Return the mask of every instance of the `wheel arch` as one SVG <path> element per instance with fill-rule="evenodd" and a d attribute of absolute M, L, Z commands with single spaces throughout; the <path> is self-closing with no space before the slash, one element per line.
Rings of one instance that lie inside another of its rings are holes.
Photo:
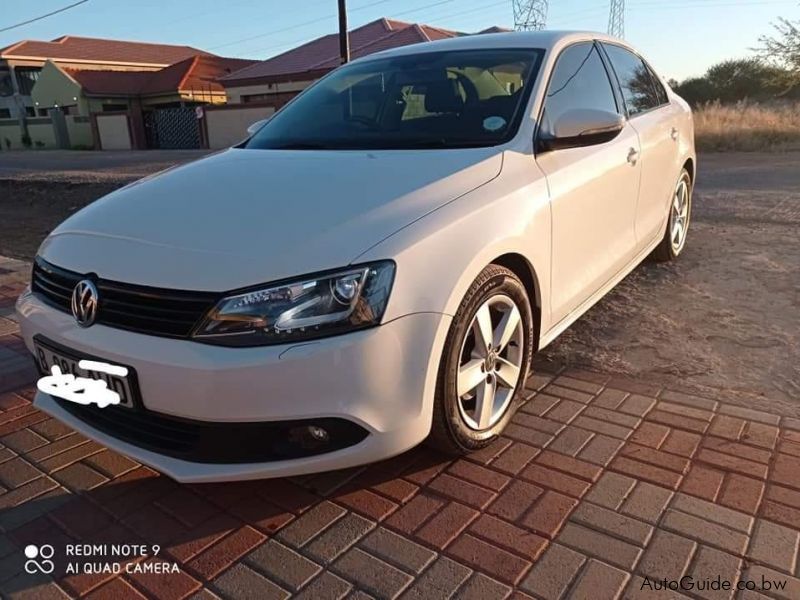
<path fill-rule="evenodd" d="M 511 252 L 498 256 L 490 262 L 499 265 L 509 269 L 521 280 L 525 288 L 530 301 L 530 305 L 533 317 L 535 346 L 533 350 L 538 352 L 540 340 L 542 307 L 541 304 L 541 290 L 535 269 L 527 259 L 519 253 Z"/>
<path fill-rule="evenodd" d="M 682 168 L 684 168 L 688 171 L 692 184 L 694 184 L 695 178 L 695 166 L 693 158 L 689 157 L 685 161 Z"/>

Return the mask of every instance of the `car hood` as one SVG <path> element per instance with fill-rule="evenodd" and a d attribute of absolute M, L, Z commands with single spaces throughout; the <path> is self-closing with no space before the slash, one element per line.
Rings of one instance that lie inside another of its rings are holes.
<path fill-rule="evenodd" d="M 63 268 L 112 280 L 175 289 L 223 291 L 346 265 L 365 250 L 428 213 L 498 176 L 502 163 L 502 153 L 492 148 L 410 151 L 290 151 L 233 149 L 139 180 L 96 201 L 66 220 L 47 238 L 40 249 L 41 257 Z"/>

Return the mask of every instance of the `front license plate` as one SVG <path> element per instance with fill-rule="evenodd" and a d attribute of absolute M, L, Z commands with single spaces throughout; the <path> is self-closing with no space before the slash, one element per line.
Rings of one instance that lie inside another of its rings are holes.
<path fill-rule="evenodd" d="M 52 366 L 58 366 L 63 374 L 70 373 L 77 377 L 105 380 L 107 388 L 119 394 L 120 400 L 119 407 L 134 408 L 135 372 L 129 367 L 125 367 L 128 371 L 128 375 L 124 377 L 101 372 L 81 369 L 78 364 L 82 360 L 88 360 L 106 362 L 99 358 L 79 355 L 80 353 L 54 348 L 34 337 L 35 357 L 41 371 L 46 374 L 50 374 Z"/>

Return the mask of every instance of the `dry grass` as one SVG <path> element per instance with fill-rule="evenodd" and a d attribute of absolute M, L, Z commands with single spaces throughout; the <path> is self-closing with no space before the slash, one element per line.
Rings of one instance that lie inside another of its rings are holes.
<path fill-rule="evenodd" d="M 718 103 L 710 103 L 695 109 L 694 114 L 696 145 L 699 150 L 712 151 L 760 151 L 800 149 L 800 104 L 791 103 L 762 105 L 754 103 L 740 102 L 733 105 L 722 105 Z"/>

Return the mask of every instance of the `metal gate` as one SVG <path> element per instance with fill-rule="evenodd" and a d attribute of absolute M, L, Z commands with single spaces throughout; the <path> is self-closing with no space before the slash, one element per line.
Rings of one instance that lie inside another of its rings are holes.
<path fill-rule="evenodd" d="M 199 127 L 199 121 L 196 116 L 195 108 L 169 108 L 152 110 L 144 114 L 144 119 L 147 147 L 154 149 L 196 149 L 201 147 L 201 141 Z"/>

